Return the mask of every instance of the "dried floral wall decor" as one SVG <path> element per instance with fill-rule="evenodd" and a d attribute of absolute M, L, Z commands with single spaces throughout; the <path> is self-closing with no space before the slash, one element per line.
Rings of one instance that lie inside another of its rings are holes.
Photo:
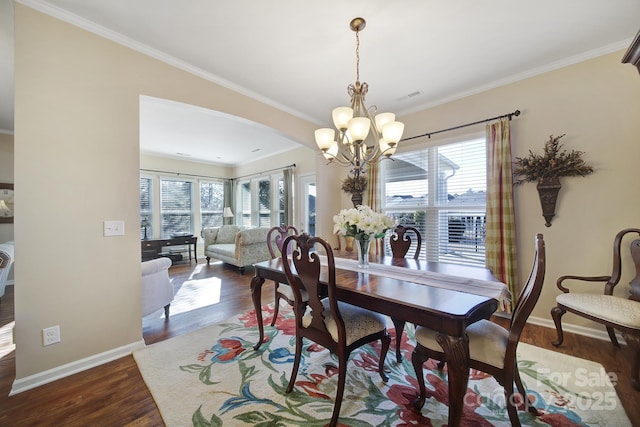
<path fill-rule="evenodd" d="M 342 181 L 342 186 L 341 188 L 344 192 L 352 195 L 351 199 L 354 206 L 362 205 L 363 197 L 363 193 L 366 189 L 367 185 L 367 181 L 366 177 L 357 174 L 353 176 L 349 176 Z"/>
<path fill-rule="evenodd" d="M 516 157 L 513 168 L 514 184 L 519 185 L 525 182 L 536 182 L 543 212 L 547 227 L 551 227 L 551 220 L 555 215 L 555 207 L 558 193 L 561 187 L 560 177 L 585 176 L 594 172 L 593 166 L 588 165 L 582 157 L 584 152 L 575 150 L 567 151 L 563 147 L 559 140 L 566 135 L 557 136 L 551 135 L 546 143 L 542 154 L 537 154 L 530 150 L 526 157 Z"/>

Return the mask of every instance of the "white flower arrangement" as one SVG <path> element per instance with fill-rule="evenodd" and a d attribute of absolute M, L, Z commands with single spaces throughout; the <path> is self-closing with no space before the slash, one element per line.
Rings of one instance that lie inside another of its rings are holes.
<path fill-rule="evenodd" d="M 394 226 L 394 220 L 384 214 L 373 211 L 369 206 L 364 205 L 360 205 L 355 208 L 341 210 L 338 214 L 333 217 L 334 223 L 334 233 L 339 233 L 346 236 L 351 236 L 358 240 L 368 240 L 372 237 L 379 238 L 383 237 L 386 231 L 390 228 Z"/>

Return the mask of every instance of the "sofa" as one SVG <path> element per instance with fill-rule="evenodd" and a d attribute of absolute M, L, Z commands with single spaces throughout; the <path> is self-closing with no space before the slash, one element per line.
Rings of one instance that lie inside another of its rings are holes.
<path fill-rule="evenodd" d="M 5 290 L 8 281 L 8 277 L 12 267 L 14 259 L 14 246 L 13 242 L 6 242 L 1 244 L 0 245 L 0 298 L 5 294 Z"/>
<path fill-rule="evenodd" d="M 168 270 L 172 263 L 171 259 L 164 257 L 142 262 L 142 317 L 146 316 L 164 307 L 165 318 L 168 319 L 169 315 L 169 307 L 174 298 L 173 286 L 168 275 Z"/>
<path fill-rule="evenodd" d="M 253 264 L 271 259 L 267 245 L 267 235 L 270 227 L 259 227 L 251 228 L 234 225 L 224 225 L 220 227 L 206 227 L 202 229 L 201 233 L 204 243 L 204 250 L 208 265 L 212 257 L 239 268 L 241 274 L 244 274 L 245 267 L 253 265 Z"/>

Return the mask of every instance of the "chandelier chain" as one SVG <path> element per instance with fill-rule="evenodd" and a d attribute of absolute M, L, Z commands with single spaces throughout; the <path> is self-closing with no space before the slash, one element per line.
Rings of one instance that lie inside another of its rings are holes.
<path fill-rule="evenodd" d="M 356 82 L 360 82 L 359 75 L 359 71 L 360 53 L 359 49 L 360 43 L 359 36 L 359 32 L 360 31 L 356 30 Z"/>

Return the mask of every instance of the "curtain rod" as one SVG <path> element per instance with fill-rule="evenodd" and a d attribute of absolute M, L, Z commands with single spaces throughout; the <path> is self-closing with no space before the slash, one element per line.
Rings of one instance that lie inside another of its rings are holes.
<path fill-rule="evenodd" d="M 282 170 L 290 168 L 295 168 L 296 164 L 294 163 L 283 167 L 275 168 L 274 168 L 267 170 L 246 175 L 237 177 L 232 179 L 232 180 L 236 180 L 248 177 L 254 176 L 261 175 L 265 173 L 274 171 L 278 170 Z"/>
<path fill-rule="evenodd" d="M 144 169 L 140 169 L 140 171 L 149 172 L 161 173 L 168 174 L 172 174 L 178 176 L 185 176 L 201 178 L 207 178 L 223 180 L 230 180 L 230 178 L 225 178 L 213 176 L 209 176 L 192 174 L 183 173 L 167 171 L 160 170 Z"/>
<path fill-rule="evenodd" d="M 432 135 L 462 128 L 474 125 L 479 124 L 498 119 L 507 118 L 511 120 L 513 116 L 518 116 L 521 114 L 520 110 L 515 110 L 514 112 L 482 120 L 453 127 L 445 129 L 427 133 L 420 135 L 401 139 L 401 141 L 406 141 L 426 136 L 430 139 Z"/>

